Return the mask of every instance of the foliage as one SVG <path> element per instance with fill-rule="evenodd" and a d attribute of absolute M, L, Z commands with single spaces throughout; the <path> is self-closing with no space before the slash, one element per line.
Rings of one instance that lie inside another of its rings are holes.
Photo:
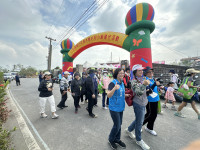
<path fill-rule="evenodd" d="M 32 76 L 36 75 L 37 70 L 34 68 L 30 66 L 26 68 L 22 68 L 20 72 L 19 73 L 20 76 Z"/>
<path fill-rule="evenodd" d="M 180 64 L 184 66 L 189 66 L 189 68 L 192 64 L 193 63 L 188 60 L 182 60 Z"/>
<path fill-rule="evenodd" d="M 9 150 L 10 148 L 10 141 L 11 143 L 10 137 L 10 133 L 16 130 L 16 128 L 12 129 L 14 130 L 9 131 L 3 128 L 3 123 L 5 123 L 8 118 L 8 116 L 11 111 L 10 109 L 9 111 L 6 105 L 6 102 L 7 100 L 5 96 L 6 96 L 6 94 L 5 89 L 8 83 L 8 81 L 5 83 L 3 79 L 3 72 L 0 72 L 0 150 Z"/>

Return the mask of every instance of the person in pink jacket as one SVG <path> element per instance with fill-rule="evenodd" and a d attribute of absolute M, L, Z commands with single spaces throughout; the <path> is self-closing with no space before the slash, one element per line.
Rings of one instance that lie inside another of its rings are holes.
<path fill-rule="evenodd" d="M 103 88 L 102 99 L 102 108 L 104 109 L 108 109 L 105 105 L 105 99 L 107 94 L 108 86 L 110 83 L 110 78 L 108 76 L 108 72 L 107 71 L 103 71 L 103 77 L 101 79 L 101 83 Z M 108 106 L 108 104 L 109 99 L 107 96 L 107 102 L 106 102 Z"/>

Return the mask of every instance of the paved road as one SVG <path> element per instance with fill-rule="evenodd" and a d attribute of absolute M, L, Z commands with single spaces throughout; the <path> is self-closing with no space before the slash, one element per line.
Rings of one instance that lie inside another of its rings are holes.
<path fill-rule="evenodd" d="M 38 85 L 38 79 L 21 79 L 21 86 L 16 86 L 14 82 L 11 83 L 10 88 L 11 92 L 34 126 L 38 132 L 41 137 L 51 150 L 111 150 L 107 140 L 108 136 L 113 124 L 108 110 L 103 110 L 101 106 L 101 97 L 98 97 L 98 107 L 94 108 L 94 113 L 98 115 L 98 118 L 90 118 L 87 113 L 86 109 L 86 104 L 81 106 L 81 108 L 77 114 L 74 113 L 73 99 L 70 95 L 66 104 L 70 106 L 62 110 L 57 109 L 57 113 L 60 117 L 56 120 L 50 119 L 50 108 L 48 102 L 47 103 L 46 112 L 49 117 L 45 119 L 40 118 L 39 109 L 38 98 L 39 92 L 37 91 Z M 179 118 L 174 116 L 174 111 L 167 109 L 163 109 L 164 113 L 163 115 L 158 115 L 157 119 L 155 123 L 155 130 L 159 136 L 153 136 L 143 130 L 142 136 L 143 140 L 150 146 L 152 150 L 178 150 L 186 146 L 190 142 L 199 138 L 200 138 L 200 122 L 197 118 L 197 116 L 193 110 L 192 110 L 190 105 L 183 109 L 183 114 L 188 118 Z M 123 120 L 122 131 L 134 120 L 134 113 L 132 107 L 126 106 L 124 113 Z M 122 132 L 121 139 L 125 142 L 127 146 L 126 150 L 140 150 L 140 147 L 123 132 Z M 60 101 L 60 97 L 59 88 L 58 84 L 55 84 L 53 93 L 54 93 L 56 104 Z M 29 127 L 35 137 L 38 142 L 39 140 L 32 130 L 30 126 Z M 44 149 L 40 142 L 39 145 Z M 200 107 L 198 104 L 198 110 Z"/>

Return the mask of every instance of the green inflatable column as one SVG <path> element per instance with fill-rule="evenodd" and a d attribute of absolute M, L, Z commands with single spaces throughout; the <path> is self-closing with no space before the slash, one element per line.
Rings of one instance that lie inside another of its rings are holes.
<path fill-rule="evenodd" d="M 131 8 L 127 14 L 125 22 L 127 27 L 126 32 L 127 36 L 128 34 L 130 36 L 128 38 L 131 44 L 130 45 L 130 68 L 131 68 L 136 64 L 142 64 L 143 67 L 149 66 L 152 67 L 151 45 L 150 34 L 154 31 L 155 27 L 155 25 L 152 21 L 154 17 L 154 12 L 153 8 L 150 4 L 146 3 L 139 3 Z"/>
<path fill-rule="evenodd" d="M 74 45 L 74 43 L 69 39 L 65 39 L 67 40 L 63 40 L 61 43 L 61 48 L 62 48 L 61 52 L 63 55 L 63 59 L 62 72 L 68 71 L 69 72 L 72 74 L 73 72 L 73 58 L 71 58 L 68 54 L 68 53 L 72 48 Z"/>

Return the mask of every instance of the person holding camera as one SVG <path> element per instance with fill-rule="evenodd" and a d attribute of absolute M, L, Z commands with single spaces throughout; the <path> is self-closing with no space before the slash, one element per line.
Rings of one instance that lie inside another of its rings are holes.
<path fill-rule="evenodd" d="M 157 117 L 158 101 L 160 100 L 158 91 L 158 87 L 156 87 L 160 85 L 159 79 L 154 79 L 153 77 L 154 73 L 152 68 L 148 67 L 147 67 L 143 70 L 144 72 L 144 76 L 146 76 L 146 79 L 150 81 L 149 87 L 148 85 L 147 88 L 147 94 L 148 104 L 146 106 L 146 111 L 145 118 L 143 124 L 144 126 L 147 122 L 147 126 L 145 128 L 146 131 L 155 136 L 158 134 L 153 130 L 154 126 L 154 123 Z"/>
<path fill-rule="evenodd" d="M 59 117 L 60 116 L 55 113 L 56 111 L 55 104 L 55 100 L 52 92 L 53 88 L 53 84 L 51 79 L 51 75 L 52 76 L 50 72 L 45 72 L 44 74 L 44 78 L 41 82 L 38 88 L 38 91 L 40 91 L 39 98 L 40 110 L 41 118 L 47 118 L 47 114 L 46 116 L 45 111 L 46 100 L 48 100 L 50 104 L 51 108 L 52 115 L 52 119 L 55 119 Z"/>
<path fill-rule="evenodd" d="M 133 107 L 135 115 L 135 119 L 125 131 L 130 138 L 135 139 L 135 137 L 136 135 L 136 144 L 138 144 L 142 149 L 146 149 L 147 150 L 151 148 L 142 140 L 141 133 L 142 126 L 144 121 L 145 113 L 145 108 L 148 102 L 147 96 L 146 93 L 146 87 L 149 86 L 150 82 L 148 79 L 147 81 L 143 75 L 143 69 L 145 69 L 141 66 L 143 65 L 137 64 L 132 67 L 133 76 L 133 80 L 131 82 L 131 87 L 133 91 L 134 94 L 135 92 L 135 95 L 133 99 Z M 131 131 L 135 130 L 135 135 Z"/>

